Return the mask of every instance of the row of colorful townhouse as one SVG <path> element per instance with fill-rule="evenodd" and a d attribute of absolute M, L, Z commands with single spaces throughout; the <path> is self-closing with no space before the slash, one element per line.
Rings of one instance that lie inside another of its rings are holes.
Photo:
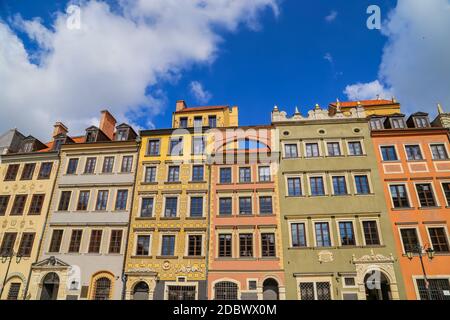
<path fill-rule="evenodd" d="M 305 300 L 343 300 L 450 299 L 450 251 L 449 247 L 450 179 L 449 137 L 450 115 L 439 108 L 437 118 L 431 123 L 426 113 L 418 112 L 406 118 L 397 101 L 377 99 L 357 102 L 336 102 L 323 109 L 318 105 L 303 116 L 298 110 L 291 116 L 275 107 L 272 112 L 270 125 L 239 127 L 237 107 L 221 106 L 189 107 L 179 100 L 172 118 L 172 128 L 137 131 L 127 124 L 118 125 L 109 111 L 102 111 L 99 126 L 88 127 L 84 136 L 70 136 L 62 123 L 55 123 L 52 141 L 45 143 L 12 129 L 0 138 L 0 299 L 53 300 L 57 299 L 218 300 L 294 299 Z"/>

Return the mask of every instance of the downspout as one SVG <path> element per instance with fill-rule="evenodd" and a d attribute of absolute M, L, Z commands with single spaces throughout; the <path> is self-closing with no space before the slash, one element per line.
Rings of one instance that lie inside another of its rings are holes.
<path fill-rule="evenodd" d="M 210 239 L 210 234 L 211 234 L 210 230 L 211 226 L 210 224 L 211 206 L 211 179 L 212 181 L 211 165 L 207 158 L 208 178 L 208 195 L 207 197 L 208 201 L 207 222 L 207 240 L 205 261 L 206 269 L 205 275 L 206 279 L 206 300 L 208 300 L 209 291 L 208 284 L 209 261 Z"/>
<path fill-rule="evenodd" d="M 44 234 L 46 233 L 47 225 L 47 224 L 52 206 L 54 199 L 53 198 L 56 186 L 56 181 L 58 180 L 59 172 L 61 166 L 61 162 L 60 151 L 58 151 L 57 155 L 58 159 L 58 163 L 57 168 L 55 180 L 54 180 L 51 193 L 46 216 L 44 220 L 44 223 L 42 233 L 39 242 L 38 250 L 35 261 L 34 263 L 38 262 L 39 258 L 41 254 L 41 251 L 43 251 L 43 244 Z M 28 276 L 28 278 L 23 298 L 23 300 L 27 300 L 27 295 L 31 278 L 32 269 L 32 265 L 31 265 Z"/>
<path fill-rule="evenodd" d="M 141 143 L 141 139 L 139 136 L 139 140 L 135 141 L 137 142 L 136 148 L 137 146 L 137 151 L 135 171 L 133 184 L 132 191 L 132 197 L 130 206 L 128 223 L 126 239 L 125 247 L 125 251 L 124 255 L 122 273 L 121 280 L 123 283 L 121 298 L 121 299 L 125 301 L 126 295 L 127 276 L 125 274 L 126 261 L 128 252 L 128 246 L 131 227 L 132 214 L 134 201 L 135 191 L 135 187 L 137 183 L 137 174 L 139 166 L 140 147 Z"/>

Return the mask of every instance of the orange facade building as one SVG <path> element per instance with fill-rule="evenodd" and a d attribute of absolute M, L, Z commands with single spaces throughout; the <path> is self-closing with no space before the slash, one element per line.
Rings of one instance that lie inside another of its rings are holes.
<path fill-rule="evenodd" d="M 410 116 L 407 120 L 403 114 L 377 115 L 370 116 L 371 132 L 378 162 L 397 250 L 397 254 L 405 283 L 407 300 L 447 299 L 450 294 L 450 258 L 449 235 L 450 199 L 450 166 L 448 129 L 431 125 L 427 114 L 418 112 Z M 428 283 L 425 279 L 423 270 L 427 273 Z"/>

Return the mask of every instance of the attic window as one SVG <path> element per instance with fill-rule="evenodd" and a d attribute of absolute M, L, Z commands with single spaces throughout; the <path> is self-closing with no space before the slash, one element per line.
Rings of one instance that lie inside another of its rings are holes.
<path fill-rule="evenodd" d="M 381 130 L 383 129 L 383 125 L 381 119 L 372 119 L 370 122 L 371 129 L 374 130 Z"/>
<path fill-rule="evenodd" d="M 128 130 L 126 129 L 119 129 L 117 132 L 116 141 L 126 141 L 128 138 Z"/>
<path fill-rule="evenodd" d="M 22 152 L 25 153 L 32 152 L 33 150 L 33 141 L 29 141 L 29 142 L 24 143 L 21 149 Z"/>
<path fill-rule="evenodd" d="M 415 123 L 417 128 L 422 128 L 429 127 L 428 121 L 426 117 L 415 117 Z"/>
<path fill-rule="evenodd" d="M 392 128 L 397 129 L 403 128 L 405 127 L 404 122 L 402 118 L 392 118 L 391 121 Z"/>
<path fill-rule="evenodd" d="M 61 138 L 62 139 L 55 139 L 54 143 L 53 150 L 58 151 L 61 149 L 61 145 L 65 142 L 65 139 Z"/>
<path fill-rule="evenodd" d="M 86 138 L 86 142 L 95 142 L 96 135 L 94 131 L 89 131 L 91 132 L 87 132 Z"/>

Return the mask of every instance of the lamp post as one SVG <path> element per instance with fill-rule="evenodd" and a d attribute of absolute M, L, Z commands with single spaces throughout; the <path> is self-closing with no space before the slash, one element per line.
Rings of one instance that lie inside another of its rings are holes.
<path fill-rule="evenodd" d="M 22 256 L 22 255 L 18 253 L 14 253 L 14 251 L 10 250 L 12 251 L 2 253 L 1 256 L 1 263 L 3 264 L 8 262 L 8 264 L 5 275 L 4 277 L 2 286 L 0 292 L 0 299 L 2 297 L 9 271 L 11 264 L 12 261 L 14 256 L 16 257 L 16 264 L 20 263 Z"/>
<path fill-rule="evenodd" d="M 428 297 L 429 300 L 432 300 L 432 298 L 428 280 L 423 261 L 423 257 L 426 253 L 427 256 L 430 261 L 434 258 L 434 255 L 435 251 L 430 247 L 426 248 L 425 246 L 415 245 L 417 246 L 412 246 L 406 253 L 407 256 L 409 260 L 412 260 L 415 254 L 418 256 L 421 263 L 422 270 L 423 274 Z"/>

